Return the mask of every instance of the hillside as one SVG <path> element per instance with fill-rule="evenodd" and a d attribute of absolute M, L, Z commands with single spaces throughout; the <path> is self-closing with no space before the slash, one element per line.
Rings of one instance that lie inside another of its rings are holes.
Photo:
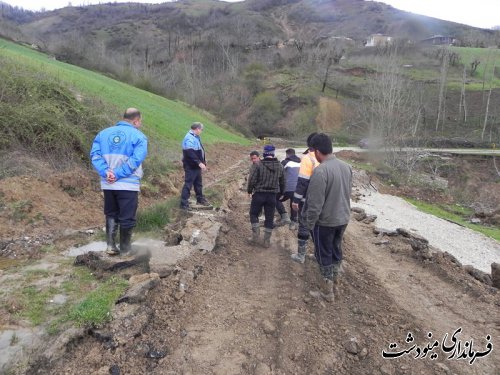
<path fill-rule="evenodd" d="M 465 137 L 475 140 L 496 140 L 497 106 L 492 105 L 484 127 L 488 90 L 492 89 L 491 102 L 495 104 L 500 86 L 500 57 L 496 48 L 476 48 L 500 45 L 500 32 L 482 29 L 405 12 L 381 3 L 356 0 L 251 0 L 235 3 L 210 0 L 186 0 L 155 5 L 135 4 L 103 4 L 91 6 L 69 7 L 48 12 L 19 14 L 7 11 L 0 22 L 0 30 L 14 39 L 25 41 L 63 61 L 97 71 L 140 88 L 203 108 L 246 136 L 275 135 L 302 139 L 308 132 L 319 129 L 332 133 L 340 141 L 356 142 L 369 132 L 366 119 L 359 119 L 358 112 L 370 113 L 369 108 L 364 108 L 370 85 L 388 64 L 376 62 L 396 55 L 400 65 L 406 67 L 399 73 L 423 91 L 420 117 L 423 124 L 412 137 Z M 441 72 L 443 57 L 438 46 L 424 46 L 418 42 L 435 34 L 454 36 L 457 45 L 446 54 L 453 57 L 445 76 Z M 390 48 L 364 48 L 369 36 L 376 33 L 391 35 L 395 41 Z M 462 124 L 461 113 L 455 114 L 460 105 L 462 86 L 467 93 L 467 115 Z M 440 102 L 441 111 L 447 116 L 438 116 L 437 99 L 440 92 L 447 100 Z M 23 36 L 13 37 L 12 24 Z M 440 87 L 440 79 L 445 79 L 446 94 Z M 476 60 L 476 70 L 471 67 Z M 434 126 L 437 120 L 442 126 Z"/>
<path fill-rule="evenodd" d="M 0 56 L 9 58 L 20 65 L 36 71 L 68 86 L 74 91 L 76 96 L 90 96 L 118 109 L 117 117 L 125 107 L 137 107 L 142 111 L 144 118 L 144 132 L 157 137 L 156 142 L 169 144 L 181 141 L 192 122 L 199 121 L 205 124 L 204 141 L 208 144 L 217 142 L 248 143 L 243 137 L 235 133 L 222 128 L 214 122 L 213 118 L 208 114 L 179 102 L 172 101 L 146 91 L 133 87 L 100 74 L 56 60 L 44 54 L 22 46 L 0 39 Z M 101 128 L 108 124 L 102 123 Z"/>

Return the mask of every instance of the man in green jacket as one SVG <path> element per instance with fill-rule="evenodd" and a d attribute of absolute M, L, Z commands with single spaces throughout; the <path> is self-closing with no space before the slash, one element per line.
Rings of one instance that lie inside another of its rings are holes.
<path fill-rule="evenodd" d="M 338 275 L 342 260 L 342 238 L 350 218 L 350 198 L 352 187 L 352 169 L 348 164 L 336 158 L 332 153 L 332 141 L 328 135 L 321 133 L 313 137 L 310 144 L 320 165 L 314 171 L 310 181 L 302 214 L 306 226 L 311 232 L 315 247 L 315 256 L 319 266 L 322 278 L 319 292 L 311 292 L 311 294 L 322 297 L 329 302 L 334 301 L 334 284 L 338 284 Z"/>

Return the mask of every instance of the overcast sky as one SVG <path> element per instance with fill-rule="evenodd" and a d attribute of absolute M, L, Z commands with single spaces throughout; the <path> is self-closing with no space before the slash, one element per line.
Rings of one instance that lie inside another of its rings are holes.
<path fill-rule="evenodd" d="M 489 28 L 500 25 L 500 0 L 476 0 L 472 1 L 458 0 L 385 0 L 382 1 L 397 8 L 409 11 L 415 13 L 466 24 L 478 27 Z M 69 0 L 0 0 L 9 4 L 32 10 L 40 10 L 42 7 L 48 10 L 63 7 L 68 5 Z M 84 5 L 109 2 L 105 0 L 71 0 L 72 5 Z M 156 0 L 137 0 L 133 2 L 150 3 L 160 3 L 166 1 Z M 241 0 L 226 0 L 230 2 L 239 1 Z M 116 2 L 128 2 L 119 0 Z"/>

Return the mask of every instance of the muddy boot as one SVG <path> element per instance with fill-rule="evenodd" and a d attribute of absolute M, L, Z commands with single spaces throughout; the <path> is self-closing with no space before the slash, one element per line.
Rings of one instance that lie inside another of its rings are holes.
<path fill-rule="evenodd" d="M 281 218 L 280 219 L 275 225 L 277 227 L 283 226 L 285 225 L 289 225 L 291 222 L 290 218 L 288 213 L 284 212 L 286 213 L 281 214 Z"/>
<path fill-rule="evenodd" d="M 298 226 L 298 223 L 295 221 L 291 221 L 289 225 L 289 229 L 293 231 L 297 230 Z"/>
<path fill-rule="evenodd" d="M 271 241 L 272 229 L 265 228 L 264 231 L 264 237 L 263 246 L 264 248 L 268 248 L 271 246 L 270 239 Z"/>
<path fill-rule="evenodd" d="M 116 237 L 118 228 L 118 224 L 115 219 L 115 218 L 110 217 L 106 217 L 106 239 L 107 245 L 106 252 L 107 254 L 112 256 L 117 255 L 119 254 L 119 250 L 116 245 Z"/>
<path fill-rule="evenodd" d="M 319 289 L 320 290 L 310 291 L 310 295 L 317 298 L 322 298 L 328 302 L 333 302 L 335 298 L 334 291 L 334 285 L 333 266 L 320 266 L 321 279 L 318 283 Z"/>
<path fill-rule="evenodd" d="M 260 224 L 258 223 L 252 223 L 252 236 L 248 239 L 248 243 L 252 245 L 256 245 L 259 243 L 260 231 Z"/>
<path fill-rule="evenodd" d="M 307 240 L 303 240 L 299 239 L 298 242 L 298 250 L 297 254 L 292 254 L 291 256 L 292 260 L 293 260 L 298 263 L 303 264 L 305 263 L 305 260 L 307 248 Z"/>
<path fill-rule="evenodd" d="M 120 255 L 123 256 L 128 256 L 133 255 L 131 244 L 131 239 L 133 228 L 124 228 L 120 227 Z"/>

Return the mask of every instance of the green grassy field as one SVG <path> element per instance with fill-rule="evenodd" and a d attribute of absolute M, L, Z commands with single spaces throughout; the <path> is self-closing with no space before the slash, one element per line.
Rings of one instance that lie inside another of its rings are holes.
<path fill-rule="evenodd" d="M 481 62 L 479 65 L 475 74 L 472 79 L 477 82 L 472 82 L 467 85 L 467 90 L 481 90 L 483 87 L 482 82 L 485 78 L 485 89 L 489 89 L 490 79 L 493 78 L 491 87 L 496 88 L 500 87 L 500 76 L 494 76 L 494 65 L 498 73 L 500 70 L 500 49 L 480 48 L 458 47 L 450 47 L 450 51 L 458 53 L 461 57 L 461 63 L 466 65 L 469 70 L 470 68 L 470 63 L 476 58 Z M 469 80 L 472 77 L 468 77 Z"/>
<path fill-rule="evenodd" d="M 205 144 L 221 142 L 244 144 L 251 143 L 243 136 L 217 125 L 211 115 L 207 114 L 196 108 L 190 107 L 183 103 L 173 101 L 115 80 L 100 74 L 58 61 L 46 55 L 26 47 L 0 39 L 0 54 L 16 61 L 23 65 L 52 76 L 57 80 L 70 85 L 81 94 L 100 98 L 104 101 L 119 108 L 136 107 L 142 111 L 143 115 L 144 132 L 149 135 L 161 137 L 160 141 L 168 143 L 180 142 L 188 130 L 191 123 L 197 121 L 204 123 L 206 127 L 202 137 Z"/>
<path fill-rule="evenodd" d="M 451 221 L 468 228 L 483 234 L 500 242 L 500 228 L 490 227 L 484 225 L 471 223 L 468 218 L 472 213 L 472 211 L 455 207 L 434 205 L 418 200 L 406 197 L 404 199 L 419 209 L 419 210 L 438 217 L 444 219 Z"/>

